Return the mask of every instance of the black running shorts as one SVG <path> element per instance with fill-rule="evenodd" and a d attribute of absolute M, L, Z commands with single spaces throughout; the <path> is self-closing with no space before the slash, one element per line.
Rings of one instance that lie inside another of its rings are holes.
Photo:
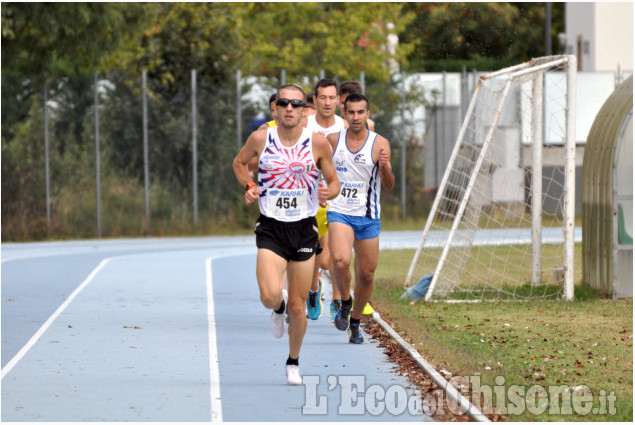
<path fill-rule="evenodd" d="M 256 244 L 259 249 L 268 249 L 272 251 L 283 258 L 288 261 L 306 261 L 316 254 L 319 246 L 318 239 L 318 227 L 315 217 L 309 217 L 296 222 L 283 222 L 261 215 L 260 215 L 255 226 Z"/>

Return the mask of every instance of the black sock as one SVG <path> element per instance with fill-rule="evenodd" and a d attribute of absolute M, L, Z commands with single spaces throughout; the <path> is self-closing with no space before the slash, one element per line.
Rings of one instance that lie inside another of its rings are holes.
<path fill-rule="evenodd" d="M 278 314 L 282 314 L 284 312 L 285 308 L 285 305 L 284 298 L 279 309 L 273 311 Z"/>
<path fill-rule="evenodd" d="M 294 365 L 299 366 L 299 358 L 294 359 L 289 356 L 286 362 L 286 365 Z"/>
<path fill-rule="evenodd" d="M 353 324 L 358 324 L 360 323 L 360 319 L 355 319 L 351 317 L 350 318 L 350 322 L 351 326 Z"/>
<path fill-rule="evenodd" d="M 342 300 L 342 305 L 345 305 L 350 307 L 351 306 L 352 306 L 353 301 L 351 296 L 348 300 Z"/>

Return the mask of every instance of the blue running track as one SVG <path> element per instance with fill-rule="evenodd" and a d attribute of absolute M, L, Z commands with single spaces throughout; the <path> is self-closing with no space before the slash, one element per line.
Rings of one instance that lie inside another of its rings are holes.
<path fill-rule="evenodd" d="M 1 363 L 1 422 L 202 422 L 219 421 L 258 422 L 291 421 L 365 422 L 430 421 L 428 416 L 413 413 L 414 388 L 398 373 L 374 341 L 360 345 L 349 344 L 347 334 L 336 330 L 328 318 L 328 300 L 321 320 L 309 322 L 299 363 L 306 385 L 287 387 L 284 366 L 288 351 L 288 338 L 275 339 L 269 331 L 269 312 L 260 303 L 255 274 L 256 250 L 254 236 L 231 237 L 144 239 L 16 244 L 2 244 Z M 388 233 L 382 240 L 418 243 L 420 232 L 413 232 L 410 239 Z"/>

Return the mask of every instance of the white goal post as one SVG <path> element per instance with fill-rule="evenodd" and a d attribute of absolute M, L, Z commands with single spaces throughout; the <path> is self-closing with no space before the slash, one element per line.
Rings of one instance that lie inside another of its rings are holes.
<path fill-rule="evenodd" d="M 573 300 L 574 291 L 575 150 L 576 57 L 572 55 L 559 55 L 532 59 L 528 62 L 483 75 L 479 80 L 434 201 L 405 281 L 406 286 L 428 274 L 433 275 L 424 299 L 462 300 L 550 298 Z"/>

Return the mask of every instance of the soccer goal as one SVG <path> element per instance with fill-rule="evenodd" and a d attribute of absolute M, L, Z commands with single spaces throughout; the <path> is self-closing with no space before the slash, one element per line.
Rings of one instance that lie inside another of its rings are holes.
<path fill-rule="evenodd" d="M 525 63 L 483 75 L 477 85 L 405 281 L 406 287 L 425 276 L 432 274 L 424 300 L 464 301 L 545 298 L 573 300 L 574 281 L 575 149 L 576 58 L 570 54 L 537 58 Z"/>

